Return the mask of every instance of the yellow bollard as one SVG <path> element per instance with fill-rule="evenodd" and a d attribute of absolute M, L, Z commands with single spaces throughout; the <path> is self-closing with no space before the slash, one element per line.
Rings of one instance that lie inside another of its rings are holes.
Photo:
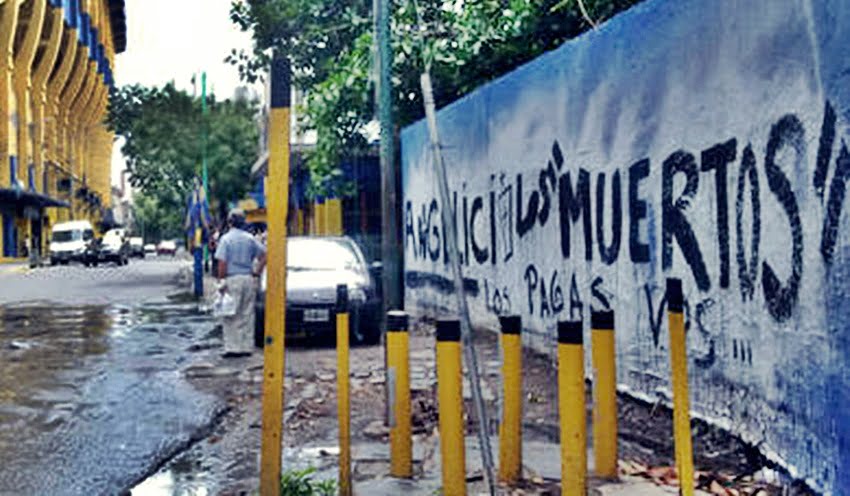
<path fill-rule="evenodd" d="M 688 379 L 687 370 L 686 343 L 683 308 L 683 296 L 681 280 L 668 277 L 666 291 L 669 323 L 670 353 L 672 376 L 675 454 L 678 477 L 680 481 L 680 495 L 685 496 L 692 496 L 694 492 L 694 475 L 690 424 Z"/>
<path fill-rule="evenodd" d="M 304 210 L 299 207 L 296 211 L 296 218 L 295 235 L 301 235 L 305 234 L 304 229 Z"/>
<path fill-rule="evenodd" d="M 466 492 L 465 444 L 464 437 L 465 430 L 463 415 L 462 376 L 460 332 L 460 322 L 456 320 L 439 320 L 436 329 L 436 347 L 440 444 L 442 463 L 442 495 L 447 496 L 464 496 Z"/>
<path fill-rule="evenodd" d="M 408 478 L 412 476 L 412 453 L 409 354 L 408 315 L 401 311 L 390 311 L 387 315 L 387 351 L 389 402 L 391 410 L 389 415 L 390 425 L 391 475 L 395 477 Z"/>
<path fill-rule="evenodd" d="M 337 292 L 336 331 L 338 395 L 339 447 L 340 451 L 339 458 L 339 496 L 351 496 L 350 437 L 350 409 L 349 374 L 349 330 L 348 293 L 346 285 L 338 285 Z"/>
<path fill-rule="evenodd" d="M 558 321 L 558 376 L 559 398 L 560 435 L 562 466 L 561 471 L 562 496 L 584 496 L 586 492 L 587 458 L 584 361 L 582 321 Z"/>
<path fill-rule="evenodd" d="M 616 357 L 614 329 L 614 311 L 595 311 L 591 313 L 592 359 L 594 372 L 593 385 L 593 446 L 595 461 L 595 473 L 598 477 L 612 479 L 617 477 L 618 442 L 616 379 Z"/>
<path fill-rule="evenodd" d="M 521 333 L 522 327 L 520 315 L 500 317 L 502 359 L 503 363 L 502 380 L 503 384 L 502 417 L 499 427 L 499 481 L 509 484 L 514 484 L 520 479 L 522 467 L 522 346 Z"/>

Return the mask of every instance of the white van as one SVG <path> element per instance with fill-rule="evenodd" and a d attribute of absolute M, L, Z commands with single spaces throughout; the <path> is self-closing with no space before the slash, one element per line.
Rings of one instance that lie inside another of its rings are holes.
<path fill-rule="evenodd" d="M 60 223 L 52 227 L 52 234 L 49 248 L 51 265 L 63 264 L 67 264 L 71 261 L 83 261 L 86 254 L 86 248 L 89 243 L 94 237 L 94 231 L 90 222 L 85 220 Z"/>

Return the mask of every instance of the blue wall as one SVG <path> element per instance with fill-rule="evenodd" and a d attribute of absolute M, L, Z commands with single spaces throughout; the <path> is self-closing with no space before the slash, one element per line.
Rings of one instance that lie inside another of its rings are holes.
<path fill-rule="evenodd" d="M 671 395 L 663 289 L 666 276 L 682 277 L 687 301 L 689 372 L 693 413 L 734 431 L 817 488 L 840 495 L 850 492 L 850 290 L 850 218 L 845 192 L 850 176 L 850 2 L 838 0 L 673 1 L 649 0 L 441 110 L 438 119 L 459 235 L 459 246 L 474 323 L 495 328 L 498 313 L 522 314 L 527 344 L 546 352 L 555 352 L 554 328 L 559 318 L 589 318 L 589 309 L 612 308 L 617 314 L 618 380 L 622 389 L 650 400 Z M 402 132 L 406 305 L 411 313 L 431 316 L 453 310 L 452 287 L 426 124 L 420 121 Z"/>

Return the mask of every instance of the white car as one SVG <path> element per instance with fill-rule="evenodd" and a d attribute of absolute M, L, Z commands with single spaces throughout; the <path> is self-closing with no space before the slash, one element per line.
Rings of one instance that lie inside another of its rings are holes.
<path fill-rule="evenodd" d="M 157 255 L 169 255 L 173 257 L 176 253 L 177 249 L 177 245 L 174 241 L 166 240 L 160 242 L 156 249 Z"/>
<path fill-rule="evenodd" d="M 60 223 L 53 226 L 52 231 L 49 249 L 50 261 L 51 265 L 61 264 L 66 265 L 72 261 L 82 262 L 86 257 L 90 242 L 94 239 L 94 231 L 90 222 L 84 220 Z"/>
<path fill-rule="evenodd" d="M 155 244 L 149 243 L 151 244 L 148 244 L 144 245 L 144 252 L 147 256 L 147 254 L 154 255 L 156 254 L 157 248 Z"/>
<path fill-rule="evenodd" d="M 111 229 L 103 237 L 97 259 L 91 261 L 91 265 L 97 265 L 98 262 L 112 262 L 119 266 L 127 265 L 129 257 L 129 244 L 125 236 L 126 231 L 122 229 Z"/>

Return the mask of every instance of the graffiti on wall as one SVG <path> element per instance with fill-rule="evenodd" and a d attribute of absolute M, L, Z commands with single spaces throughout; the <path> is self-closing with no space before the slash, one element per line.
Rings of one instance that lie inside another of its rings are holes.
<path fill-rule="evenodd" d="M 715 285 L 726 290 L 730 285 L 730 270 L 737 270 L 742 301 L 752 300 L 755 291 L 760 291 L 772 317 L 779 322 L 789 319 L 797 305 L 803 268 L 804 240 L 800 207 L 788 176 L 776 163 L 777 154 L 788 149 L 793 155 L 793 169 L 806 168 L 807 142 L 805 127 L 795 115 L 787 114 L 771 126 L 766 148 L 760 165 L 750 142 L 741 147 L 735 137 L 698 151 L 677 150 L 661 161 L 661 198 L 656 199 L 661 208 L 662 269 L 671 269 L 673 248 L 680 250 L 698 291 L 707 292 Z M 650 263 L 650 245 L 644 233 L 650 199 L 641 193 L 641 185 L 650 176 L 651 159 L 642 158 L 620 171 L 592 173 L 584 167 L 570 168 L 558 141 L 552 142 L 551 158 L 541 170 L 530 172 L 531 182 L 520 172 L 509 182 L 505 173 L 491 174 L 488 181 L 495 188 L 476 195 L 466 194 L 467 184 L 461 184 L 461 192 L 452 191 L 451 215 L 459 229 L 459 257 L 464 266 L 508 263 L 528 233 L 551 222 L 557 231 L 559 254 L 565 260 L 575 257 L 610 265 L 624 257 L 632 264 Z M 843 139 L 836 157 L 833 151 L 836 133 L 836 114 L 831 104 L 826 102 L 818 143 L 812 190 L 826 205 L 817 244 L 822 261 L 828 267 L 832 263 L 850 168 L 850 153 Z M 438 198 L 430 198 L 416 206 L 407 199 L 404 214 L 404 240 L 407 254 L 413 258 L 449 264 L 449 258 Z M 570 318 L 585 305 L 577 295 L 575 275 L 569 280 L 570 302 L 565 306 L 562 278 L 558 271 L 543 275 L 532 262 L 523 273 L 527 294 L 521 295 L 529 315 L 539 311 L 540 317 L 556 316 L 566 309 Z M 761 236 L 761 190 L 764 186 L 784 213 L 792 241 L 785 254 L 792 273 L 782 281 L 769 261 L 759 259 Z M 712 189 L 717 240 L 708 240 L 701 245 L 685 212 L 701 208 L 693 202 L 700 187 Z M 497 314 L 521 311 L 522 307 L 513 307 L 508 288 L 490 287 L 485 279 L 484 297 L 489 309 Z M 442 275 L 408 271 L 408 286 L 417 287 L 425 282 L 446 293 L 452 293 L 455 284 Z M 589 288 L 593 308 L 610 309 L 602 278 L 596 277 Z M 716 280 L 710 277 L 704 252 L 710 249 L 717 249 Z M 474 297 L 480 294 L 480 283 L 472 278 L 466 284 Z M 571 238 L 581 238 L 584 250 L 573 254 Z M 684 187 L 676 194 L 672 185 L 678 175 L 684 179 Z M 752 219 L 745 236 L 744 214 Z M 730 192 L 728 186 L 730 175 L 737 186 Z"/>
<path fill-rule="evenodd" d="M 773 2 L 736 23 L 716 12 L 698 8 L 696 1 L 666 2 L 650 0 L 607 23 L 599 32 L 567 44 L 439 112 L 443 152 L 449 172 L 450 206 L 440 204 L 425 122 L 416 123 L 402 132 L 406 306 L 411 313 L 425 316 L 452 311 L 455 284 L 450 271 L 443 208 L 457 226 L 457 249 L 474 324 L 495 327 L 497 314 L 522 314 L 527 343 L 549 353 L 556 323 L 561 319 L 589 318 L 590 309 L 613 309 L 617 316 L 618 380 L 629 392 L 650 397 L 669 390 L 664 279 L 670 275 L 683 278 L 693 407 L 700 416 L 719 421 L 825 491 L 850 486 L 839 467 L 850 462 L 850 423 L 836 412 L 822 420 L 817 412 L 835 412 L 850 405 L 850 325 L 843 316 L 850 301 L 850 216 L 846 198 L 850 169 L 850 95 L 846 94 L 850 63 L 833 44 L 848 34 L 814 32 L 805 15 L 850 17 L 850 10 L 832 2 L 807 14 L 803 1 Z M 782 45 L 783 56 L 770 49 Z"/>

